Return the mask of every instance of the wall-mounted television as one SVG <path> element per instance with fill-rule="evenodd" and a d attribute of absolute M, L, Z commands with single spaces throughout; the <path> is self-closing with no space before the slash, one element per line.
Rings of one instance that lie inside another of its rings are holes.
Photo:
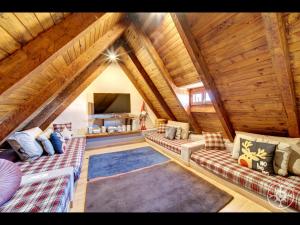
<path fill-rule="evenodd" d="M 94 114 L 118 113 L 130 113 L 131 111 L 130 96 L 130 94 L 116 93 L 94 93 Z"/>

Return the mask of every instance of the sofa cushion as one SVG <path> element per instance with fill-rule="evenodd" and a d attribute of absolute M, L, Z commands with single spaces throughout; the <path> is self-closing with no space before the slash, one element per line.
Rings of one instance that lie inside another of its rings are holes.
<path fill-rule="evenodd" d="M 38 142 L 32 135 L 31 133 L 25 132 L 16 132 L 16 133 L 9 137 L 7 140 L 11 146 L 16 152 L 19 156 L 22 161 L 32 161 L 38 158 L 42 155 L 43 151 L 42 147 Z"/>
<path fill-rule="evenodd" d="M 53 146 L 51 142 L 43 132 L 42 134 L 40 134 L 37 138 L 38 141 L 42 144 L 43 148 L 48 155 L 53 155 L 55 152 Z"/>
<path fill-rule="evenodd" d="M 176 127 L 167 126 L 166 128 L 165 137 L 166 138 L 170 140 L 173 140 L 175 138 L 176 132 Z"/>
<path fill-rule="evenodd" d="M 241 141 L 241 146 L 240 155 L 238 159 L 238 163 L 243 166 L 259 171 L 265 174 L 269 175 L 274 173 L 273 165 L 273 161 L 275 150 L 277 146 L 276 144 L 265 143 L 263 142 L 250 141 L 246 139 L 241 138 L 240 143 Z"/>
<path fill-rule="evenodd" d="M 287 176 L 288 174 L 288 166 L 291 153 L 290 145 L 284 143 L 280 143 L 277 147 L 274 158 L 273 162 L 274 172 L 279 175 L 283 176 Z"/>
<path fill-rule="evenodd" d="M 268 196 L 273 198 L 275 195 L 276 188 L 283 187 L 288 193 L 292 193 L 292 195 L 288 195 L 286 201 L 282 202 L 297 210 L 300 210 L 300 177 L 296 176 L 283 177 L 278 175 L 270 176 L 266 175 L 262 173 L 239 165 L 236 160 L 232 158 L 230 153 L 226 151 L 212 150 L 208 150 L 202 149 L 191 154 L 191 160 L 198 164 L 200 166 L 212 172 L 217 175 L 222 177 L 229 181 L 265 197 Z"/>
<path fill-rule="evenodd" d="M 292 151 L 290 156 L 288 170 L 289 172 L 297 175 L 300 176 L 300 138 L 279 137 L 275 136 L 271 136 L 255 134 L 244 132 L 236 131 L 237 136 L 244 135 L 242 136 L 246 135 L 247 137 L 251 137 L 256 139 L 259 138 L 265 141 L 271 141 L 280 143 L 284 143 L 289 144 Z"/>
<path fill-rule="evenodd" d="M 165 138 L 163 134 L 158 133 L 154 131 L 152 132 L 148 132 L 145 134 L 145 138 L 150 140 L 156 143 L 169 150 L 178 154 L 181 154 L 181 145 L 184 144 L 191 142 L 191 141 L 187 139 L 183 139 L 177 140 L 176 139 L 170 140 Z"/>
<path fill-rule="evenodd" d="M 168 121 L 167 125 L 172 126 L 178 126 L 182 128 L 181 138 L 184 139 L 188 139 L 190 126 L 189 127 L 189 123 L 174 121 L 168 120 Z"/>
<path fill-rule="evenodd" d="M 205 149 L 208 150 L 226 150 L 226 147 L 221 133 L 219 132 L 202 132 L 203 136 L 204 136 L 205 144 Z"/>

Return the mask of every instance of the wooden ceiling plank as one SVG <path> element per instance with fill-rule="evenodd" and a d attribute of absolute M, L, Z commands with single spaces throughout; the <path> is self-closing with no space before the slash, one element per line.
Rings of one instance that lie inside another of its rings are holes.
<path fill-rule="evenodd" d="M 0 28 L 0 45 L 1 49 L 5 51 L 6 53 L 11 54 L 17 49 L 21 47 L 21 45 L 5 30 L 1 27 Z"/>
<path fill-rule="evenodd" d="M 208 92 L 211 99 L 212 103 L 224 129 L 230 141 L 233 141 L 235 134 L 234 130 L 224 107 L 220 96 L 213 79 L 205 62 L 201 52 L 197 45 L 185 19 L 183 14 L 179 15 L 172 13 L 171 16 L 177 29 L 182 40 L 189 54 L 202 81 L 207 92 Z"/>
<path fill-rule="evenodd" d="M 46 66 L 58 56 L 64 52 L 78 40 L 89 31 L 90 24 L 96 23 L 98 19 L 102 14 L 100 13 L 80 13 L 76 14 L 73 14 L 67 17 L 64 21 L 57 25 L 55 25 L 31 41 L 26 44 L 23 48 L 18 50 L 13 54 L 0 62 L 0 95 L 9 95 L 9 93 L 36 74 L 41 72 Z M 10 79 L 3 79 L 3 77 L 10 77 Z"/>
<path fill-rule="evenodd" d="M 50 13 L 46 13 L 42 12 L 44 13 L 35 13 L 36 16 L 42 26 L 44 30 L 46 30 L 53 26 L 54 24 L 54 23 L 51 17 Z"/>
<path fill-rule="evenodd" d="M 0 144 L 12 133 L 21 128 L 30 121 L 43 110 L 46 105 L 50 103 L 62 90 L 76 78 L 78 74 L 85 70 L 94 60 L 100 56 L 102 52 L 106 49 L 113 43 L 121 36 L 128 26 L 128 24 L 123 23 L 119 23 L 112 28 L 83 54 L 81 55 L 75 60 L 66 68 L 61 68 L 61 74 L 58 74 L 56 79 L 46 85 L 42 88 L 38 94 L 30 98 L 25 104 L 18 107 L 18 109 L 12 112 L 1 122 L 0 127 L 1 131 L 0 136 Z M 60 76 L 63 74 L 65 76 Z"/>
<path fill-rule="evenodd" d="M 176 120 L 176 118 L 167 104 L 163 98 L 155 85 L 145 70 L 140 62 L 136 56 L 133 52 L 133 49 L 127 44 L 125 40 L 123 46 L 132 62 L 133 62 L 139 72 L 141 76 L 145 81 L 148 85 L 156 97 L 162 107 L 167 114 L 171 119 L 172 120 Z"/>
<path fill-rule="evenodd" d="M 34 13 L 15 13 L 15 14 L 22 23 L 29 31 L 33 37 L 35 37 L 40 33 L 44 31 L 42 26 L 41 25 L 38 20 Z"/>
<path fill-rule="evenodd" d="M 135 29 L 138 34 L 143 46 L 148 53 L 154 63 L 168 86 L 170 90 L 173 94 L 174 95 L 177 102 L 178 106 L 182 107 L 183 111 L 185 112 L 189 122 L 194 129 L 195 132 L 200 133 L 201 129 L 199 125 L 191 113 L 190 115 L 189 113 L 190 112 L 186 110 L 182 104 L 179 99 L 179 97 L 182 93 L 182 92 L 174 83 L 170 75 L 158 53 L 153 45 L 151 41 L 142 30 L 138 29 L 136 25 L 131 26 Z"/>
<path fill-rule="evenodd" d="M 298 111 L 297 110 L 293 76 L 291 70 L 289 55 L 288 45 L 285 34 L 285 26 L 283 21 L 282 14 L 278 13 L 262 13 L 262 16 L 266 30 L 266 36 L 270 52 L 272 56 L 272 61 L 277 80 L 280 87 L 283 103 L 287 116 L 288 132 L 290 137 L 299 137 L 300 135 Z"/>
<path fill-rule="evenodd" d="M 63 13 L 50 13 L 53 19 L 55 24 L 57 24 L 61 22 L 64 18 L 64 17 Z"/>

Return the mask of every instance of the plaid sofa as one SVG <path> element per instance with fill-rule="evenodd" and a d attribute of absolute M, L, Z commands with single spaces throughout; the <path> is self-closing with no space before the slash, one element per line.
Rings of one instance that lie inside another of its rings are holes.
<path fill-rule="evenodd" d="M 284 177 L 276 175 L 272 176 L 265 175 L 259 172 L 239 165 L 235 159 L 231 158 L 231 154 L 227 151 L 217 150 L 207 150 L 201 149 L 191 154 L 191 160 L 198 164 L 198 165 L 207 169 L 211 171 L 217 175 L 222 177 L 233 183 L 237 184 L 251 191 L 275 201 L 276 193 L 276 189 L 279 190 L 278 188 L 282 187 L 284 192 L 288 194 L 286 199 L 280 203 L 284 206 L 288 206 L 297 210 L 300 211 L 300 176 L 294 176 Z"/>
<path fill-rule="evenodd" d="M 10 200 L 0 207 L 0 212 L 65 212 L 68 210 L 68 206 L 70 199 L 71 182 L 74 182 L 70 179 L 70 175 L 68 176 L 62 176 L 27 184 L 22 185 L 15 194 Z"/>
<path fill-rule="evenodd" d="M 85 137 L 76 137 L 67 141 L 67 148 L 65 153 L 61 154 L 55 154 L 52 156 L 43 156 L 38 159 L 33 161 L 32 163 L 28 162 L 17 162 L 23 174 L 26 175 L 38 173 L 53 170 L 68 167 L 74 167 L 74 176 L 75 182 L 79 178 L 81 170 L 84 152 L 86 144 L 86 140 Z"/>
<path fill-rule="evenodd" d="M 155 131 L 150 131 L 152 132 L 145 132 L 144 137 L 145 135 L 145 138 L 150 140 L 158 144 L 167 149 L 180 155 L 181 153 L 181 145 L 183 144 L 190 143 L 191 141 L 187 139 L 183 139 L 177 140 L 176 139 L 172 140 L 167 139 L 163 136 L 166 134 L 162 133 L 159 133 Z"/>

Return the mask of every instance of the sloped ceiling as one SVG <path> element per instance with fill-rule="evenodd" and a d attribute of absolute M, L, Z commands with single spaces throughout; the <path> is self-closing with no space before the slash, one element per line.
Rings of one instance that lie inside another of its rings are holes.
<path fill-rule="evenodd" d="M 221 131 L 226 136 L 229 124 L 235 130 L 287 136 L 299 136 L 299 130 L 300 84 L 298 62 L 300 17 L 298 13 L 273 14 L 249 13 L 184 13 L 186 24 L 183 31 L 178 30 L 171 14 L 165 14 L 159 23 L 150 26 L 149 14 L 146 20 L 134 21 L 135 16 L 130 16 L 131 24 L 126 26 L 123 21 L 125 15 L 120 13 L 100 13 L 94 21 L 90 18 L 91 23 L 86 25 L 85 33 L 76 40 L 76 34 L 69 42 L 68 47 L 59 49 L 59 54 L 53 58 L 45 57 L 38 67 L 41 73 L 28 71 L 30 81 L 22 78 L 0 96 L 0 128 L 7 131 L 0 138 L 4 139 L 10 133 L 35 119 L 46 105 L 56 101 L 56 97 L 66 89 L 73 79 L 81 74 L 100 57 L 100 53 L 120 38 L 127 43 L 117 49 L 123 54 L 121 65 L 135 85 L 144 96 L 159 117 L 191 122 L 194 131 Z M 11 36 L 18 44 L 12 44 L 10 37 L 6 39 L 9 50 L 1 47 L 5 40 L 0 41 L 0 67 L 1 79 L 6 82 L 10 79 L 17 79 L 6 72 L 20 71 L 15 66 L 18 61 L 25 63 L 24 57 L 16 58 L 17 53 L 47 32 L 63 23 L 63 21 L 77 15 L 51 14 L 42 14 L 35 13 L 40 25 L 45 24 L 40 34 L 36 31 L 37 38 L 33 39 L 32 27 L 27 27 L 24 16 L 1 14 L 0 25 L 4 30 L 11 21 L 19 21 L 15 31 L 6 29 L 3 37 Z M 217 96 L 219 101 L 214 106 L 216 111 L 193 111 L 180 100 L 180 96 L 184 96 L 188 93 L 179 86 L 199 82 L 203 77 L 209 78 L 205 88 L 209 90 L 213 99 Z M 185 41 L 179 33 L 189 31 L 189 39 Z M 221 112 L 228 116 L 227 125 L 223 122 Z M 189 48 L 194 48 L 196 54 L 193 59 Z M 196 44 L 187 46 L 186 42 L 192 41 Z M 148 23 L 148 29 L 143 29 L 144 23 Z M 199 65 L 205 66 L 205 70 L 199 70 Z M 60 18 L 61 22 L 54 22 L 55 18 Z M 49 114 L 47 120 L 55 118 Z M 94 69 L 101 64 L 94 63 Z M 200 53 L 202 62 L 198 63 Z M 56 110 L 56 116 L 60 112 Z"/>

